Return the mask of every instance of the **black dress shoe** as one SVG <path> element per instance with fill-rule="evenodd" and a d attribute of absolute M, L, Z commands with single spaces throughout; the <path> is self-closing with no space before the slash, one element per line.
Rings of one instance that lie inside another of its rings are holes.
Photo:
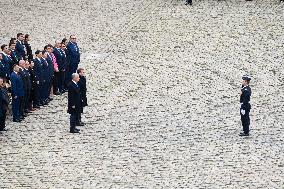
<path fill-rule="evenodd" d="M 80 131 L 80 129 L 76 128 L 75 129 L 76 131 Z"/>
<path fill-rule="evenodd" d="M 34 107 L 34 108 L 39 109 L 41 108 L 39 107 L 41 106 L 37 105 L 35 106 Z"/>
<path fill-rule="evenodd" d="M 82 126 L 86 125 L 82 122 L 80 122 L 75 125 L 77 126 Z"/>
<path fill-rule="evenodd" d="M 249 133 L 240 133 L 239 136 L 249 136 Z"/>
<path fill-rule="evenodd" d="M 61 95 L 61 93 L 57 91 L 57 92 L 54 93 L 54 95 Z"/>
<path fill-rule="evenodd" d="M 77 130 L 70 130 L 70 133 L 81 133 Z"/>

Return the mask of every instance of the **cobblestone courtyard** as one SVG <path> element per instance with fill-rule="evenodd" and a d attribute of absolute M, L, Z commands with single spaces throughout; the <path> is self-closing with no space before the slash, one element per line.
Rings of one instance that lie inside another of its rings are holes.
<path fill-rule="evenodd" d="M 284 5 L 275 0 L 258 0 L 247 2 L 243 0 L 220 1 L 214 0 L 206 0 L 194 1 L 193 7 L 187 7 L 182 0 L 120 0 L 96 1 L 84 0 L 24 1 L 0 1 L 1 25 L 1 44 L 5 43 L 18 32 L 29 33 L 32 37 L 32 47 L 36 49 L 75 33 L 82 53 L 81 65 L 87 69 L 89 105 L 86 109 L 82 119 L 87 125 L 81 128 L 81 134 L 70 134 L 66 106 L 67 102 L 66 95 L 56 97 L 48 107 L 43 108 L 27 117 L 25 121 L 19 124 L 8 121 L 8 132 L 0 134 L 0 188 L 90 188 L 115 189 L 134 188 L 157 189 L 161 188 L 246 189 L 284 189 L 284 65 L 284 34 L 283 10 Z M 248 72 L 252 77 L 252 87 L 251 136 L 244 138 L 238 136 L 241 129 L 239 111 L 239 97 L 241 76 Z"/>

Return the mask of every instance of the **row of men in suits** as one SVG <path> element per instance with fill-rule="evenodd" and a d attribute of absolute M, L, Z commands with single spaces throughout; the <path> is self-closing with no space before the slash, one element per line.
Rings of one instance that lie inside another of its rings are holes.
<path fill-rule="evenodd" d="M 80 54 L 75 35 L 71 35 L 68 43 L 66 39 L 60 41 L 56 41 L 55 46 L 50 45 L 46 45 L 43 51 L 37 50 L 35 53 L 35 58 L 33 58 L 31 47 L 29 43 L 30 38 L 28 34 L 24 35 L 20 32 L 16 38 L 12 38 L 10 41 L 9 46 L 5 44 L 1 46 L 0 61 L 0 77 L 3 78 L 4 82 L 10 82 L 17 86 L 16 84 L 23 83 L 23 92 L 21 87 L 11 87 L 11 91 L 15 93 L 19 92 L 16 98 L 13 108 L 13 121 L 18 122 L 24 118 L 28 112 L 32 111 L 36 108 L 40 108 L 40 106 L 47 105 L 52 99 L 51 94 L 53 93 L 59 95 L 67 91 L 67 85 L 71 80 L 71 75 L 76 72 L 80 61 Z M 20 76 L 20 83 L 16 76 Z M 19 113 L 15 110 L 19 109 Z M 19 71 L 16 70 L 18 66 Z"/>

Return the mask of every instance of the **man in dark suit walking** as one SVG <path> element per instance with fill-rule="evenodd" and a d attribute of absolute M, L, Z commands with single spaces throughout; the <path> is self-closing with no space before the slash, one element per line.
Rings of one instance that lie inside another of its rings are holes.
<path fill-rule="evenodd" d="M 11 74 L 11 85 L 12 103 L 13 121 L 15 122 L 19 122 L 21 121 L 20 116 L 20 98 L 24 97 L 24 91 L 23 82 L 21 78 L 18 74 L 19 70 L 19 66 L 15 64 L 13 67 L 13 71 Z"/>
<path fill-rule="evenodd" d="M 70 115 L 70 133 L 79 133 L 80 130 L 76 128 L 76 123 L 80 114 L 82 110 L 82 101 L 80 89 L 78 85 L 79 79 L 80 81 L 79 74 L 75 73 L 73 73 L 72 76 L 72 81 L 69 83 L 68 88 L 68 109 L 67 111 Z"/>

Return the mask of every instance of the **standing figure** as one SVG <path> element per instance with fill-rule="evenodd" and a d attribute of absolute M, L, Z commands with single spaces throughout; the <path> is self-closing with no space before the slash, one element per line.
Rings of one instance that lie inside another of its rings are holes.
<path fill-rule="evenodd" d="M 240 101 L 241 105 L 240 112 L 243 129 L 243 132 L 239 134 L 241 135 L 239 136 L 249 136 L 250 116 L 249 118 L 249 115 L 251 107 L 250 102 L 251 93 L 251 89 L 249 85 L 251 79 L 248 75 L 244 75 L 242 78 L 242 87 L 240 95 Z"/>
<path fill-rule="evenodd" d="M 26 60 L 27 58 L 27 52 L 26 48 L 24 44 L 24 34 L 20 33 L 18 33 L 17 36 L 16 47 L 16 51 L 20 57 L 20 59 L 22 59 Z"/>
<path fill-rule="evenodd" d="M 31 41 L 29 34 L 26 34 L 24 38 L 24 45 L 26 49 L 28 61 L 30 62 L 33 58 L 32 48 L 31 47 L 29 43 L 30 39 Z"/>
<path fill-rule="evenodd" d="M 66 47 L 67 47 L 68 52 L 68 56 L 67 56 L 69 64 L 68 73 L 68 83 L 71 79 L 71 75 L 76 72 L 78 68 L 78 64 L 80 63 L 80 55 L 79 48 L 76 42 L 76 37 L 75 35 L 71 35 L 70 38 L 70 40 Z"/>
<path fill-rule="evenodd" d="M 61 48 L 61 42 L 58 40 L 57 40 L 53 49 L 53 53 L 56 58 L 56 60 L 58 67 L 58 72 L 55 72 L 55 81 L 57 82 L 56 87 L 57 85 L 57 93 L 58 91 L 61 95 L 63 93 L 64 87 L 64 82 L 66 66 L 66 58 L 64 53 Z"/>
<path fill-rule="evenodd" d="M 5 86 L 3 80 L 4 82 L 3 78 L 0 78 L 0 131 L 7 131 L 7 129 L 5 129 L 6 113 L 8 108 L 9 102 L 8 92 Z"/>
<path fill-rule="evenodd" d="M 34 108 L 40 108 L 42 100 L 43 87 L 42 89 L 43 83 L 43 64 L 41 59 L 42 57 L 42 51 L 38 50 L 35 53 L 36 57 L 33 61 L 34 65 L 33 67 L 33 71 L 34 91 L 34 98 L 35 96 L 33 103 Z"/>
<path fill-rule="evenodd" d="M 83 113 L 83 109 L 86 105 L 87 107 L 87 98 L 86 94 L 87 90 L 86 83 L 85 70 L 83 68 L 79 68 L 77 71 L 77 72 L 79 75 L 80 79 L 78 83 L 80 90 L 81 94 L 82 106 L 82 110 L 78 118 L 77 125 L 78 126 L 84 126 L 84 124 L 81 120 L 81 114 Z"/>
<path fill-rule="evenodd" d="M 2 54 L 1 52 L 2 56 L 2 59 L 3 57 L 2 63 L 4 67 L 4 82 L 9 80 L 11 71 L 11 65 L 13 65 L 14 64 L 12 59 L 10 55 L 9 56 L 10 52 L 10 49 L 9 51 L 8 45 L 5 45 L 5 44 L 1 46 Z M 1 78 L 3 75 L 3 73 L 0 74 L 2 75 Z"/>
<path fill-rule="evenodd" d="M 68 109 L 67 111 L 70 115 L 70 133 L 79 133 L 80 130 L 76 128 L 77 121 L 82 110 L 82 100 L 79 86 L 78 85 L 79 79 L 80 81 L 79 74 L 75 73 L 73 74 L 72 75 L 72 81 L 69 83 L 68 88 Z"/>
<path fill-rule="evenodd" d="M 13 121 L 15 122 L 19 122 L 21 121 L 20 116 L 20 99 L 24 97 L 24 89 L 23 82 L 21 78 L 18 74 L 19 70 L 20 69 L 18 65 L 15 64 L 13 67 L 13 71 L 11 74 L 11 87 L 12 103 Z"/>

